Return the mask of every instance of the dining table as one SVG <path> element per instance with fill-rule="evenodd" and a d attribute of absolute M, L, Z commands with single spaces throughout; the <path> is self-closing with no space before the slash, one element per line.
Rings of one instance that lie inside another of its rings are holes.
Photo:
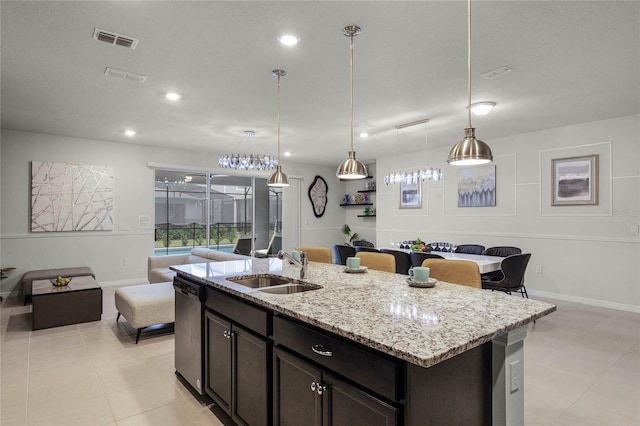
<path fill-rule="evenodd" d="M 438 255 L 448 260 L 464 260 L 471 261 L 477 264 L 481 274 L 499 270 L 501 269 L 501 263 L 504 258 L 505 257 L 470 254 L 466 253 L 431 251 L 429 253 Z M 406 253 L 411 253 L 412 249 L 393 247 L 394 248 L 386 247 L 386 249 L 393 250 L 402 251 Z"/>

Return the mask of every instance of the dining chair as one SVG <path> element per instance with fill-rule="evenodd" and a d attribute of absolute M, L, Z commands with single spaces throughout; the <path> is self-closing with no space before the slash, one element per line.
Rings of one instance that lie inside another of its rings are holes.
<path fill-rule="evenodd" d="M 505 257 L 516 254 L 521 254 L 522 252 L 521 248 L 510 246 L 495 246 L 485 249 L 484 255 L 490 256 Z M 504 276 L 501 270 L 493 271 L 481 275 L 482 280 L 490 280 L 497 281 L 501 280 Z"/>
<path fill-rule="evenodd" d="M 333 263 L 341 265 L 346 265 L 346 259 L 349 257 L 355 257 L 356 251 L 354 247 L 342 244 L 334 244 L 332 247 Z"/>
<path fill-rule="evenodd" d="M 355 246 L 366 247 L 374 248 L 375 246 L 372 242 L 368 241 L 363 239 L 364 240 L 357 240 L 353 242 L 354 247 Z"/>
<path fill-rule="evenodd" d="M 361 266 L 365 266 L 368 268 L 376 270 L 389 272 L 394 273 L 396 272 L 396 262 L 395 257 L 391 254 L 385 253 L 363 252 L 359 252 L 355 255 L 361 259 Z"/>
<path fill-rule="evenodd" d="M 530 253 L 507 256 L 502 262 L 501 269 L 504 278 L 497 280 L 482 280 L 482 288 L 486 289 L 502 291 L 511 294 L 511 292 L 519 292 L 522 296 L 528 298 L 528 296 L 524 281 L 526 269 L 531 257 Z"/>
<path fill-rule="evenodd" d="M 370 252 L 379 253 L 380 251 L 378 249 L 366 246 L 355 246 L 354 248 L 356 253 L 361 252 Z"/>
<path fill-rule="evenodd" d="M 394 250 L 382 248 L 379 252 L 394 255 L 396 264 L 396 268 L 395 273 L 401 274 L 408 275 L 408 269 L 412 266 L 411 259 L 410 255 L 403 251 Z"/>
<path fill-rule="evenodd" d="M 462 260 L 430 259 L 426 259 L 421 266 L 430 267 L 430 276 L 440 281 L 444 281 L 450 283 L 458 284 L 480 289 L 482 285 L 479 268 L 475 262 Z"/>
<path fill-rule="evenodd" d="M 462 245 L 458 245 L 455 251 L 457 253 L 461 253 L 474 254 L 481 255 L 485 252 L 485 247 L 481 245 L 473 244 L 460 244 Z"/>
<path fill-rule="evenodd" d="M 521 254 L 522 252 L 521 248 L 510 246 L 495 246 L 486 249 L 483 254 L 485 255 L 492 256 L 505 257 L 516 254 Z"/>
<path fill-rule="evenodd" d="M 431 253 L 423 252 L 412 251 L 410 254 L 411 266 L 422 266 L 423 261 L 426 259 L 444 259 L 443 256 L 436 254 Z"/>
<path fill-rule="evenodd" d="M 306 252 L 308 261 L 326 263 L 333 264 L 332 255 L 332 251 L 330 247 L 314 247 L 308 246 L 304 247 L 297 247 L 298 250 Z"/>

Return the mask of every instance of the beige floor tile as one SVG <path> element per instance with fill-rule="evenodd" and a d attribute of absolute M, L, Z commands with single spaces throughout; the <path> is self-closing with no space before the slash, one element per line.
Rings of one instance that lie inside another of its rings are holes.
<path fill-rule="evenodd" d="M 180 401 L 184 402 L 184 399 L 176 388 L 176 381 L 163 379 L 143 384 L 135 387 L 106 394 L 117 421 L 151 410 L 162 407 L 169 404 Z"/>
<path fill-rule="evenodd" d="M 158 380 L 158 376 L 157 371 L 150 366 L 144 361 L 134 361 L 127 364 L 122 364 L 114 367 L 100 368 L 96 368 L 97 374 L 103 389 L 106 394 L 125 389 L 129 389 L 140 385 Z"/>
<path fill-rule="evenodd" d="M 593 384 L 597 377 L 589 372 L 568 372 L 550 365 L 538 365 L 530 370 L 526 370 L 526 374 L 524 378 L 526 396 L 526 389 L 530 386 L 545 389 L 549 397 L 560 399 L 567 399 L 573 403 L 588 390 Z"/>
<path fill-rule="evenodd" d="M 77 329 L 71 332 L 53 335 L 41 335 L 40 338 L 32 338 L 30 342 L 30 348 L 31 354 L 36 354 L 67 348 L 80 348 L 84 345 L 82 339 Z"/>
<path fill-rule="evenodd" d="M 159 425 L 168 426 L 199 425 L 204 425 L 205 417 L 197 411 L 192 409 L 185 401 L 177 401 L 177 402 L 165 405 L 161 407 L 144 412 L 118 421 L 118 426 L 155 426 Z"/>
<path fill-rule="evenodd" d="M 558 417 L 554 423 L 555 425 L 574 426 L 638 426 L 638 418 L 630 418 L 611 411 L 602 409 L 578 402 L 573 405 L 566 411 Z"/>
<path fill-rule="evenodd" d="M 103 395 L 83 400 L 79 402 L 72 399 L 61 396 L 51 397 L 57 402 L 50 404 L 30 405 L 27 417 L 27 421 L 30 426 L 85 426 L 94 425 L 99 426 L 109 424 L 115 421 L 106 397 Z"/>
<path fill-rule="evenodd" d="M 76 364 L 90 361 L 89 355 L 85 347 L 81 345 L 82 346 L 74 346 L 55 350 L 35 352 L 31 354 L 29 361 L 29 368 L 31 371 L 41 369 L 53 369 L 66 364 Z"/>
<path fill-rule="evenodd" d="M 42 369 L 30 371 L 29 382 L 28 402 L 30 407 L 55 405 L 58 398 L 69 399 L 78 403 L 86 399 L 89 399 L 104 395 L 101 385 L 91 363 L 87 362 L 65 364 L 61 366 L 51 369 Z"/>
<path fill-rule="evenodd" d="M 0 407 L 0 425 L 5 426 L 22 426 L 26 425 L 26 412 L 27 408 L 26 405 L 18 406 L 20 405 L 11 405 L 5 406 L 3 403 Z"/>
<path fill-rule="evenodd" d="M 640 419 L 640 382 L 633 380 L 629 380 L 614 373 L 615 374 L 606 374 L 585 393 L 578 401 L 606 411 L 611 411 L 630 418 Z"/>

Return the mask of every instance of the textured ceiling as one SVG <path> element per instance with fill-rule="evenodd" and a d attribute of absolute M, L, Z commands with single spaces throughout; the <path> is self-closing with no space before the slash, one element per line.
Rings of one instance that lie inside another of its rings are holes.
<path fill-rule="evenodd" d="M 368 140 L 354 139 L 359 159 L 368 160 L 402 151 L 425 148 L 425 126 L 414 128 L 399 136 L 393 126 L 428 117 L 428 146 L 450 146 L 461 138 L 466 122 L 466 1 L 279 1 L 165 1 L 1 2 L 1 103 L 3 128 L 210 152 L 245 151 L 276 153 L 276 81 L 270 70 L 283 67 L 288 73 L 281 83 L 282 148 L 292 152 L 291 161 L 336 165 L 346 157 L 349 141 L 349 39 L 341 34 L 345 24 L 361 25 L 363 33 L 355 39 L 355 124 L 366 126 L 371 134 Z M 491 100 L 499 104 L 490 115 L 472 118 L 479 137 L 489 143 L 495 138 L 640 112 L 640 1 L 474 1 L 473 6 L 473 101 Z M 135 51 L 113 46 L 91 39 L 95 27 L 140 39 Z M 150 76 L 144 84 L 104 76 L 106 66 Z M 276 39 L 284 31 L 296 33 L 301 41 L 295 48 L 285 48 Z M 479 75 L 505 65 L 513 71 L 488 81 Z M 162 97 L 168 90 L 182 93 L 183 99 L 173 104 Z M 241 137 L 244 129 L 257 132 L 250 145 Z M 124 128 L 133 128 L 139 133 L 132 139 L 123 135 Z"/>

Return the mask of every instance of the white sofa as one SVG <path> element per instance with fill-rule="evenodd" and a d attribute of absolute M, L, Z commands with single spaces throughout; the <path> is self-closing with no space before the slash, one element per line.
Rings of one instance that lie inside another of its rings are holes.
<path fill-rule="evenodd" d="M 193 248 L 189 254 L 181 254 L 161 256 L 150 256 L 148 259 L 148 283 L 172 282 L 176 273 L 169 268 L 173 265 L 203 263 L 215 261 L 242 260 L 251 259 L 248 256 L 204 248 Z"/>

